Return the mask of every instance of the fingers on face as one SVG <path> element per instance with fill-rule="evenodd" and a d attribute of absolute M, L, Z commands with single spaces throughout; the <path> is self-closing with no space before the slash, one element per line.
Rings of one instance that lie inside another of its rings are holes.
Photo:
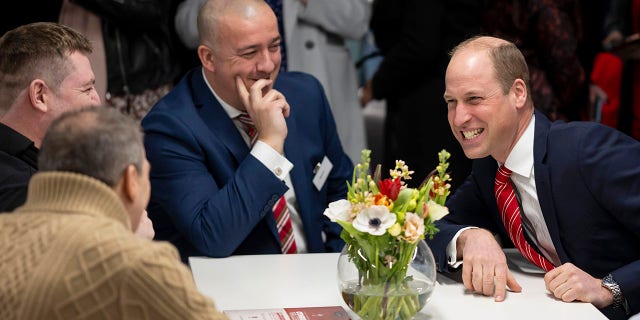
<path fill-rule="evenodd" d="M 246 88 L 243 81 L 238 77 L 235 78 L 236 82 L 236 86 L 240 97 L 244 104 L 246 105 L 249 99 L 249 93 Z"/>
<path fill-rule="evenodd" d="M 267 101 L 271 103 L 278 108 L 282 110 L 282 113 L 286 116 L 290 115 L 289 114 L 290 107 L 285 97 L 282 93 L 275 89 L 271 89 L 264 97 L 265 101 Z"/>
<path fill-rule="evenodd" d="M 282 109 L 283 107 L 283 112 L 287 117 L 289 114 L 290 106 L 287 101 L 285 96 L 282 93 L 275 89 L 270 90 L 273 92 L 274 92 L 278 100 L 282 100 L 283 102 Z"/>
<path fill-rule="evenodd" d="M 259 97 L 263 97 L 263 90 L 264 88 L 272 83 L 272 80 L 268 79 L 258 79 L 252 86 L 251 84 L 250 90 L 251 96 L 254 97 L 258 98 Z"/>

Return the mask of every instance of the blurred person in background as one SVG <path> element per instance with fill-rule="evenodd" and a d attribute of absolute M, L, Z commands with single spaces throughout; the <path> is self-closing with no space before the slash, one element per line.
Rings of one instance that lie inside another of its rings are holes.
<path fill-rule="evenodd" d="M 413 171 L 426 175 L 437 163 L 437 153 L 444 148 L 451 153 L 452 190 L 460 184 L 468 174 L 470 169 L 470 162 L 464 155 L 461 148 L 450 133 L 450 129 L 446 121 L 446 106 L 442 99 L 444 88 L 444 72 L 449 58 L 448 53 L 456 44 L 480 31 L 481 0 L 428 1 L 418 0 L 374 0 L 371 25 L 376 45 L 383 58 L 376 72 L 363 88 L 361 102 L 364 107 L 373 99 L 386 101 L 386 117 L 384 125 L 384 154 L 383 167 L 395 167 L 395 160 L 404 160 Z M 408 183 L 417 186 L 427 177 L 417 177 Z"/>
<path fill-rule="evenodd" d="M 106 104 L 119 110 L 137 120 L 141 120 L 155 103 L 168 92 L 184 73 L 191 60 L 182 59 L 187 52 L 178 39 L 173 27 L 173 19 L 179 0 L 158 0 L 154 1 L 134 0 L 122 1 L 100 0 L 64 0 L 59 22 L 83 31 L 96 45 L 97 53 L 91 56 L 92 64 L 96 67 L 100 93 Z"/>
<path fill-rule="evenodd" d="M 12 6 L 10 10 L 3 10 L 0 14 L 0 36 L 1 36 L 8 31 L 23 25 L 35 22 L 57 22 L 62 4 L 63 0 L 49 0 L 47 1 L 16 1 L 11 3 Z"/>
<path fill-rule="evenodd" d="M 578 45 L 584 37 L 583 16 L 578 0 L 486 0 L 483 12 L 483 30 L 485 34 L 507 39 L 515 43 L 523 53 L 527 61 L 531 76 L 531 95 L 536 107 L 552 120 L 560 120 L 569 121 L 589 119 L 589 81 L 578 52 Z"/>
<path fill-rule="evenodd" d="M 612 0 L 610 10 L 606 17 L 605 24 L 606 37 L 603 41 L 603 47 L 616 55 L 618 59 L 618 72 L 615 76 L 620 83 L 619 88 L 611 95 L 619 100 L 617 128 L 640 141 L 640 0 Z M 609 67 L 616 67 L 615 64 Z"/>

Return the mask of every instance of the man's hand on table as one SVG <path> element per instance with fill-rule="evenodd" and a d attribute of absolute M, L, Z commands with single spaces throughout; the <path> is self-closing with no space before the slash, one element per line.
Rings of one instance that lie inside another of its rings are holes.
<path fill-rule="evenodd" d="M 463 284 L 468 290 L 488 296 L 493 295 L 497 303 L 505 299 L 507 286 L 512 291 L 520 293 L 522 289 L 508 268 L 505 254 L 491 233 L 484 229 L 476 228 L 463 231 L 457 241 L 457 253 L 462 255 L 463 262 L 462 273 Z"/>

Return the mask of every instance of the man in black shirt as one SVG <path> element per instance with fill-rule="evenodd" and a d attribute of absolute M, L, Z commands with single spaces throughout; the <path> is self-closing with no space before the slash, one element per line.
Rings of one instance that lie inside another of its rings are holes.
<path fill-rule="evenodd" d="M 38 150 L 32 141 L 2 123 L 0 123 L 0 157 L 0 211 L 9 211 L 23 204 L 26 198 L 27 190 L 26 185 L 30 178 L 37 170 L 37 158 Z"/>
<path fill-rule="evenodd" d="M 99 106 L 101 102 L 94 86 L 95 78 L 88 56 L 92 51 L 92 46 L 86 37 L 70 28 L 54 23 L 40 22 L 21 26 L 5 33 L 0 40 L 0 212 L 11 211 L 25 202 L 29 178 L 37 171 L 37 153 L 43 137 L 51 121 L 63 112 L 88 106 Z"/>

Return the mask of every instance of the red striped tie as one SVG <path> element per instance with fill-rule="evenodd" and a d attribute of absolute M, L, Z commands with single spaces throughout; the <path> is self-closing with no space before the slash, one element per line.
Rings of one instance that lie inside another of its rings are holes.
<path fill-rule="evenodd" d="M 282 196 L 274 206 L 273 211 L 281 244 L 282 252 L 287 254 L 296 253 L 297 249 L 293 233 L 293 229 L 289 211 L 284 196 Z M 247 113 L 243 113 L 237 118 L 244 126 L 245 131 L 249 137 L 251 146 L 254 144 L 258 136 L 256 128 L 250 116 Z"/>
<path fill-rule="evenodd" d="M 521 220 L 521 214 L 520 209 L 510 178 L 512 171 L 501 165 L 496 174 L 494 190 L 501 216 L 507 230 L 512 241 L 520 252 L 531 262 L 546 271 L 552 270 L 554 267 L 548 260 L 536 251 L 531 246 L 526 240 L 524 236 Z"/>
<path fill-rule="evenodd" d="M 243 125 L 245 131 L 249 137 L 250 141 L 250 146 L 253 146 L 257 140 L 258 136 L 258 133 L 254 123 L 248 113 L 241 113 L 237 118 Z"/>
<path fill-rule="evenodd" d="M 282 253 L 289 254 L 296 253 L 297 249 L 293 233 L 292 223 L 290 218 L 290 214 L 284 196 L 282 196 L 273 208 L 274 215 L 276 222 L 282 249 Z"/>

